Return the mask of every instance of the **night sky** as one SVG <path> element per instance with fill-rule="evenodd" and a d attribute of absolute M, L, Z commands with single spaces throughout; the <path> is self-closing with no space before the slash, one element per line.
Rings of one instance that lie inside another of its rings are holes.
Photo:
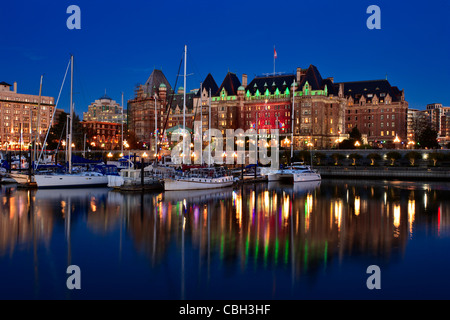
<path fill-rule="evenodd" d="M 228 71 L 236 73 L 240 79 L 245 72 L 251 81 L 255 75 L 273 72 L 273 47 L 277 50 L 276 72 L 294 73 L 297 67 L 307 68 L 311 64 L 317 66 L 323 78 L 334 77 L 335 82 L 383 79 L 387 77 L 391 84 L 405 90 L 406 98 L 411 108 L 425 109 L 427 103 L 440 103 L 450 107 L 450 96 L 448 90 L 450 83 L 450 23 L 446 21 L 450 12 L 450 0 L 408 1 L 368 1 L 364 0 L 344 1 L 265 1 L 188 1 L 96 1 L 66 0 L 16 1 L 2 2 L 0 10 L 0 81 L 11 83 L 17 80 L 19 93 L 38 94 L 40 75 L 44 74 L 43 94 L 57 97 L 70 55 L 75 55 L 75 106 L 77 114 L 85 111 L 88 105 L 106 93 L 120 104 L 122 91 L 126 99 L 133 99 L 136 84 L 145 82 L 154 68 L 162 69 L 170 83 L 174 86 L 185 44 L 188 45 L 188 90 L 197 88 L 208 73 L 212 74 L 219 86 Z M 68 5 L 78 5 L 81 10 L 81 30 L 69 30 L 65 24 L 69 16 L 66 12 Z M 369 5 L 378 5 L 381 9 L 381 30 L 369 30 L 365 24 L 369 16 L 366 12 Z M 69 86 L 67 82 L 58 108 L 68 110 Z M 177 87 L 183 84 L 180 77 Z"/>

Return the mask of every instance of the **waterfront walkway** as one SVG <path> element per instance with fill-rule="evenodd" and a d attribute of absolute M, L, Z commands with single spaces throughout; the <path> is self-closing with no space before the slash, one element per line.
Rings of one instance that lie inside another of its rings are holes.
<path fill-rule="evenodd" d="M 326 167 L 315 167 L 321 174 L 323 178 L 343 178 L 366 179 L 397 179 L 402 180 L 406 179 L 417 180 L 445 180 L 450 181 L 450 169 L 437 167 L 435 168 L 416 168 L 394 167 L 359 167 L 355 166 L 343 167 L 328 166 Z"/>

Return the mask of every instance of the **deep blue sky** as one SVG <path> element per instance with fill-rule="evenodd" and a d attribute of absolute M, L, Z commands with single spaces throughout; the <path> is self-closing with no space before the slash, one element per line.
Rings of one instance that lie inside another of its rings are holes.
<path fill-rule="evenodd" d="M 405 90 L 407 100 L 412 108 L 424 109 L 427 103 L 439 102 L 450 107 L 450 39 L 450 24 L 447 20 L 450 12 L 450 0 L 408 1 L 372 1 L 363 0 L 341 1 L 330 0 L 316 1 L 235 1 L 176 0 L 172 1 L 98 1 L 64 0 L 20 1 L 3 2 L 0 11 L 0 81 L 17 82 L 19 93 L 38 94 L 40 74 L 45 74 L 43 94 L 57 97 L 71 52 L 76 57 L 75 100 L 77 112 L 85 111 L 89 103 L 103 95 L 106 89 L 108 95 L 120 103 L 122 90 L 126 99 L 133 99 L 135 84 L 144 83 L 154 68 L 161 68 L 170 82 L 174 84 L 185 44 L 188 45 L 188 73 L 194 73 L 188 79 L 188 90 L 196 88 L 210 71 L 219 86 L 229 69 L 241 78 L 243 73 L 248 74 L 250 82 L 254 75 L 273 72 L 273 46 L 278 50 L 277 71 L 291 73 L 298 67 L 306 68 L 311 64 L 316 64 L 323 78 L 333 76 L 336 82 L 383 79 L 387 76 L 391 84 Z M 366 27 L 367 7 L 374 4 L 381 8 L 381 30 L 370 30 Z M 67 6 L 75 4 L 81 8 L 81 30 L 67 30 Z M 66 86 L 59 107 L 68 110 L 68 86 Z"/>

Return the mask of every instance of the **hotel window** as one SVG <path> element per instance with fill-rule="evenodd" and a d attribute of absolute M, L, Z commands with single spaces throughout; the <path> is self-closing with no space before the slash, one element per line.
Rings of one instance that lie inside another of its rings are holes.
<path fill-rule="evenodd" d="M 380 126 L 382 129 L 384 127 L 384 123 L 381 123 Z"/>
<path fill-rule="evenodd" d="M 392 122 L 391 127 L 395 127 L 395 122 Z"/>
<path fill-rule="evenodd" d="M 380 118 L 382 120 L 384 120 L 384 115 L 381 115 Z"/>
<path fill-rule="evenodd" d="M 390 131 L 386 131 L 386 135 L 389 136 Z"/>
<path fill-rule="evenodd" d="M 381 136 L 384 136 L 384 131 L 381 131 Z"/>

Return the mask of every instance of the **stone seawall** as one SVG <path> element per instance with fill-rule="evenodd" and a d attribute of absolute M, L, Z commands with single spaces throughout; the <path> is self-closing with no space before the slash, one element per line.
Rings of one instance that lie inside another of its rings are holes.
<path fill-rule="evenodd" d="M 337 167 L 315 167 L 321 174 L 323 178 L 341 178 L 364 179 L 387 179 L 410 180 L 431 180 L 450 181 L 450 170 L 441 168 L 437 169 L 425 169 L 395 168 L 387 168 L 383 167 L 375 168 L 369 168 L 347 167 L 343 168 Z"/>

